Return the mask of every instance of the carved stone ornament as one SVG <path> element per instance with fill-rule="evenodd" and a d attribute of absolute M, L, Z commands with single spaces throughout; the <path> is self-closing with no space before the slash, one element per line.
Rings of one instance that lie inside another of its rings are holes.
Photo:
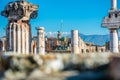
<path fill-rule="evenodd" d="M 1 15 L 6 17 L 10 20 L 21 20 L 19 19 L 24 20 L 29 20 L 31 17 L 31 19 L 36 18 L 38 13 L 37 14 L 37 10 L 38 6 L 36 5 L 34 5 L 28 2 L 22 0 L 18 0 L 18 1 L 7 3 L 9 4 L 5 7 L 4 11 L 1 12 Z"/>

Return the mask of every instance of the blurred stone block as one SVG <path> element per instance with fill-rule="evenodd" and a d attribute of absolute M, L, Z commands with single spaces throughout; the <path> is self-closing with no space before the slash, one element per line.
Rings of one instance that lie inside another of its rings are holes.
<path fill-rule="evenodd" d="M 110 76 L 115 80 L 120 80 L 120 55 L 119 57 L 117 56 L 118 57 L 113 57 L 110 63 Z"/>

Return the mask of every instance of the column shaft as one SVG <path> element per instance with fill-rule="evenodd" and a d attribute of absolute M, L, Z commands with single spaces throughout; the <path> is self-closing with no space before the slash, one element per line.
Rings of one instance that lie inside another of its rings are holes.
<path fill-rule="evenodd" d="M 2 51 L 5 51 L 5 40 L 2 41 L 3 43 Z"/>
<path fill-rule="evenodd" d="M 16 52 L 16 24 L 14 22 L 13 29 L 13 51 Z"/>
<path fill-rule="evenodd" d="M 10 23 L 9 28 L 9 50 L 10 52 L 12 48 L 11 43 L 11 31 L 12 23 Z"/>
<path fill-rule="evenodd" d="M 17 36 L 18 40 L 16 41 L 18 41 L 17 45 L 18 43 L 18 53 L 21 53 L 21 25 L 18 24 L 18 29 L 17 33 L 19 34 L 17 34 L 18 38 Z"/>
<path fill-rule="evenodd" d="M 119 52 L 118 45 L 118 36 L 117 29 L 110 29 L 110 51 L 114 53 L 118 53 Z"/>
<path fill-rule="evenodd" d="M 45 54 L 45 45 L 44 32 L 44 28 L 43 27 L 39 27 L 38 29 L 37 27 L 37 53 L 43 55 Z"/>
<path fill-rule="evenodd" d="M 25 31 L 23 23 L 22 26 L 22 53 L 25 54 Z"/>
<path fill-rule="evenodd" d="M 28 35 L 29 37 L 27 30 L 26 32 L 26 54 L 30 53 L 29 52 L 29 41 L 28 38 L 29 40 Z"/>
<path fill-rule="evenodd" d="M 72 46 L 71 52 L 74 54 L 79 54 L 79 48 L 78 41 L 79 43 L 78 38 L 78 30 L 72 30 L 71 33 L 71 48 Z"/>
<path fill-rule="evenodd" d="M 111 8 L 112 10 L 116 10 L 117 8 L 117 0 L 111 0 Z"/>
<path fill-rule="evenodd" d="M 13 39 L 14 41 L 14 35 L 13 37 L 14 33 L 13 34 L 14 30 L 14 23 L 12 23 L 11 28 L 11 50 L 13 53 L 14 49 L 14 44 L 13 46 L 14 42 Z"/>

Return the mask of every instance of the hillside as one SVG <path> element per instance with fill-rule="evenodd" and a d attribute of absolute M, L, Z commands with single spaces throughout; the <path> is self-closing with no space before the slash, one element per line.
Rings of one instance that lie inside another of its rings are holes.
<path fill-rule="evenodd" d="M 86 35 L 79 33 L 79 35 L 83 40 L 85 42 L 90 42 L 96 45 L 100 45 L 101 46 L 105 44 L 105 43 L 109 41 L 109 35 Z"/>

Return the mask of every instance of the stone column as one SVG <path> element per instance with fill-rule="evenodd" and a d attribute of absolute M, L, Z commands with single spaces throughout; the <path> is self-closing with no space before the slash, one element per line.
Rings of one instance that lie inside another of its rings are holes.
<path fill-rule="evenodd" d="M 16 24 L 14 22 L 13 29 L 13 51 L 16 52 Z"/>
<path fill-rule="evenodd" d="M 25 32 L 24 25 L 22 23 L 23 28 L 22 26 L 22 53 L 25 54 L 25 40 L 26 36 L 25 38 Z"/>
<path fill-rule="evenodd" d="M 6 48 L 5 43 L 6 45 L 5 41 L 7 40 L 3 39 L 2 41 L 3 45 L 2 47 L 2 51 L 5 51 L 5 46 Z"/>
<path fill-rule="evenodd" d="M 31 32 L 30 25 L 29 23 L 30 19 L 35 19 L 37 17 L 38 7 L 37 5 L 33 4 L 23 0 L 24 1 L 14 1 L 7 4 L 4 9 L 1 13 L 1 15 L 7 18 L 8 18 L 8 23 L 9 21 L 8 25 L 6 34 L 7 33 L 8 34 L 7 37 L 7 51 L 11 51 L 15 52 L 16 51 L 18 53 L 28 53 L 30 52 Z M 24 27 L 25 31 L 24 33 L 23 29 Z M 16 26 L 16 31 L 15 28 L 15 24 Z"/>
<path fill-rule="evenodd" d="M 117 29 L 110 29 L 110 51 L 114 53 L 118 53 L 119 52 L 118 45 L 118 36 Z"/>
<path fill-rule="evenodd" d="M 117 0 L 111 0 L 111 8 L 112 10 L 116 10 L 117 8 Z"/>
<path fill-rule="evenodd" d="M 18 39 L 17 37 L 18 41 L 17 39 L 18 43 L 17 42 L 18 45 L 18 53 L 21 53 L 21 26 L 22 25 L 18 24 L 17 23 L 18 27 L 17 35 Z"/>
<path fill-rule="evenodd" d="M 30 52 L 30 45 L 31 47 L 30 42 L 30 35 L 29 30 L 30 32 L 29 25 L 28 24 L 24 24 L 24 26 L 26 29 L 26 54 L 29 54 Z"/>
<path fill-rule="evenodd" d="M 43 27 L 39 27 L 35 29 L 37 29 L 37 53 L 43 55 L 45 54 L 45 45 L 44 32 L 44 28 Z"/>
<path fill-rule="evenodd" d="M 9 28 L 8 32 L 9 30 L 9 50 L 7 51 L 11 51 L 12 47 L 11 42 L 12 41 L 11 38 L 11 31 L 12 23 L 10 23 Z"/>
<path fill-rule="evenodd" d="M 26 54 L 30 53 L 29 52 L 29 35 L 27 30 L 26 32 Z"/>
<path fill-rule="evenodd" d="M 71 47 L 71 52 L 74 54 L 79 54 L 79 48 L 78 41 L 79 43 L 78 38 L 78 30 L 72 30 L 71 33 L 71 45 L 72 49 Z"/>
<path fill-rule="evenodd" d="M 10 51 L 14 52 L 14 48 L 13 50 L 14 46 L 13 43 L 14 45 L 13 39 L 14 41 L 13 31 L 14 33 L 13 29 L 14 31 L 14 23 L 12 23 L 11 28 L 11 50 Z"/>
<path fill-rule="evenodd" d="M 34 54 L 38 53 L 37 52 L 36 45 L 34 49 Z"/>

